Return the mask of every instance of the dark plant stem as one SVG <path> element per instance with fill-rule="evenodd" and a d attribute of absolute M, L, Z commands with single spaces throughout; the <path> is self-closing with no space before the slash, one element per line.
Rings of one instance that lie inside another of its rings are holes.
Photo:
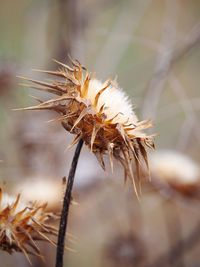
<path fill-rule="evenodd" d="M 63 201 L 63 205 L 60 222 L 59 229 L 57 245 L 57 247 L 56 262 L 55 267 L 63 267 L 63 261 L 65 242 L 65 236 L 67 228 L 69 210 L 71 199 L 72 191 L 76 169 L 78 161 L 82 146 L 83 146 L 83 140 L 81 139 L 77 145 L 72 162 L 68 177 L 67 185 L 65 195 Z"/>

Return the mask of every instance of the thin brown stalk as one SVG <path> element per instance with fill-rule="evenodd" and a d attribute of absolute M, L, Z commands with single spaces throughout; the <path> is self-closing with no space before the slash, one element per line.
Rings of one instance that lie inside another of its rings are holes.
<path fill-rule="evenodd" d="M 68 222 L 69 209 L 70 205 L 72 192 L 75 174 L 78 161 L 83 144 L 83 140 L 81 139 L 78 143 L 75 151 L 68 177 L 67 185 L 66 190 L 63 201 L 63 205 L 60 222 L 58 237 L 57 246 L 56 262 L 55 267 L 63 267 L 63 261 L 65 242 L 65 238 Z"/>

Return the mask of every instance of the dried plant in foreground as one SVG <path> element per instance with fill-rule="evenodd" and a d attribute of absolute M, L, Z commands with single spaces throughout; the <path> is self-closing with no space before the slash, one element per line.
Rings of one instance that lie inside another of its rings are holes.
<path fill-rule="evenodd" d="M 149 120 L 139 122 L 132 108 L 130 101 L 123 91 L 118 86 L 116 81 L 108 80 L 103 83 L 95 78 L 93 74 L 89 73 L 77 60 L 71 60 L 72 68 L 62 63 L 58 62 L 60 68 L 56 71 L 40 71 L 58 78 L 50 83 L 24 78 L 28 81 L 32 83 L 31 87 L 43 91 L 47 91 L 57 96 L 47 101 L 42 101 L 38 99 L 39 103 L 38 105 L 26 108 L 23 110 L 52 110 L 58 112 L 59 116 L 56 120 L 60 121 L 66 130 L 75 135 L 75 137 L 71 145 L 78 143 L 75 151 L 70 170 L 65 194 L 64 198 L 59 230 L 57 246 L 56 267 L 63 267 L 64 243 L 67 226 L 70 203 L 75 173 L 80 152 L 84 142 L 96 156 L 104 170 L 105 166 L 103 155 L 108 154 L 110 161 L 111 168 L 113 171 L 113 157 L 122 164 L 125 174 L 125 182 L 129 176 L 134 186 L 134 190 L 138 196 L 138 189 L 135 182 L 135 173 L 139 181 L 140 175 L 140 165 L 142 160 L 148 165 L 146 147 L 154 148 L 153 136 L 148 136 L 142 131 L 152 126 Z M 133 162 L 136 166 L 136 174 L 133 170 Z"/>
<path fill-rule="evenodd" d="M 103 155 L 108 154 L 110 161 L 111 168 L 113 171 L 113 158 L 119 161 L 123 166 L 125 174 L 125 180 L 129 177 L 133 183 L 136 194 L 138 192 L 134 177 L 140 178 L 140 164 L 142 160 L 148 165 L 146 147 L 154 148 L 153 136 L 148 136 L 142 131 L 152 126 L 151 120 L 139 121 L 133 110 L 132 106 L 128 98 L 125 94 L 118 86 L 116 81 L 108 80 L 103 83 L 95 78 L 93 74 L 89 73 L 77 60 L 71 60 L 72 68 L 62 63 L 58 62 L 60 68 L 56 71 L 40 71 L 58 78 L 50 83 L 24 78 L 31 83 L 27 86 L 43 91 L 47 91 L 57 96 L 56 97 L 44 102 L 40 100 L 38 105 L 26 108 L 26 110 L 54 110 L 60 114 L 57 119 L 61 122 L 64 128 L 75 136 L 74 140 L 71 145 L 76 144 L 81 138 L 94 154 L 95 154 L 103 169 L 105 169 Z M 133 162 L 136 166 L 136 174 L 133 170 Z"/>
<path fill-rule="evenodd" d="M 22 252 L 26 256 L 27 260 L 31 263 L 29 255 L 33 255 L 38 256 L 42 258 L 42 255 L 36 241 L 46 241 L 51 243 L 55 245 L 54 241 L 48 236 L 57 236 L 57 230 L 52 226 L 48 224 L 49 219 L 56 217 L 51 213 L 45 212 L 47 204 L 39 205 L 36 202 L 32 204 L 27 205 L 20 200 L 20 193 L 15 197 L 9 195 L 5 193 L 0 188 L 0 249 L 4 250 L 11 254 L 14 252 Z"/>

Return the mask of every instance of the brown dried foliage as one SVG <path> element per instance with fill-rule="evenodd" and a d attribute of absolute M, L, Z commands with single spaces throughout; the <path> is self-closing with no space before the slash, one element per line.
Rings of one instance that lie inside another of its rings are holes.
<path fill-rule="evenodd" d="M 57 217 L 53 214 L 45 211 L 47 204 L 40 205 L 36 203 L 30 204 L 26 206 L 23 202 L 20 201 L 20 194 L 15 198 L 11 198 L 0 189 L 0 248 L 5 251 L 11 254 L 14 252 L 22 252 L 26 257 L 31 264 L 29 255 L 34 255 L 43 258 L 39 247 L 38 246 L 37 241 L 45 241 L 49 242 L 55 246 L 55 242 L 48 236 L 57 236 L 57 229 L 53 226 L 49 224 L 49 219 L 54 219 Z"/>

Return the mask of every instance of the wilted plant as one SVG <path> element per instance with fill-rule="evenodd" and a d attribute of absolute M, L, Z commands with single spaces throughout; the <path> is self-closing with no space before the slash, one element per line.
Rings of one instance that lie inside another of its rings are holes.
<path fill-rule="evenodd" d="M 117 159 L 123 165 L 125 172 L 125 179 L 128 175 L 132 180 L 137 193 L 132 166 L 132 161 L 136 163 L 137 168 L 139 168 L 139 161 L 142 155 L 147 165 L 146 146 L 153 147 L 152 136 L 147 136 L 141 131 L 152 126 L 151 121 L 138 121 L 137 117 L 133 111 L 132 106 L 128 98 L 125 94 L 118 86 L 116 81 L 108 80 L 103 83 L 95 78 L 93 74 L 88 73 L 82 65 L 77 61 L 72 61 L 73 68 L 59 62 L 57 63 L 62 67 L 57 71 L 41 71 L 61 78 L 63 80 L 57 80 L 50 83 L 29 79 L 25 79 L 37 85 L 28 85 L 37 89 L 55 94 L 57 97 L 48 101 L 42 102 L 36 106 L 25 108 L 27 110 L 54 110 L 61 115 L 56 119 L 61 121 L 64 128 L 75 136 L 74 140 L 71 145 L 75 144 L 82 138 L 84 142 L 97 157 L 102 167 L 105 168 L 103 157 L 105 154 L 109 154 L 111 168 L 113 171 L 113 158 Z"/>
<path fill-rule="evenodd" d="M 54 219 L 56 216 L 52 213 L 47 212 L 46 209 L 47 204 L 45 203 L 41 205 L 36 202 L 31 204 L 27 204 L 20 200 L 21 195 L 19 193 L 16 197 L 10 196 L 6 193 L 4 193 L 0 188 L 0 248 L 5 251 L 9 253 L 18 252 L 22 252 L 26 257 L 31 264 L 29 255 L 35 255 L 41 257 L 43 257 L 37 244 L 37 241 L 46 241 L 51 243 L 55 245 L 55 242 L 48 236 L 57 236 L 57 232 L 56 228 L 50 225 L 49 222 L 50 219 Z"/>
<path fill-rule="evenodd" d="M 38 105 L 26 108 L 23 110 L 52 110 L 58 112 L 59 116 L 56 120 L 60 121 L 66 130 L 75 135 L 74 140 L 71 145 L 78 143 L 72 163 L 71 169 L 69 175 L 67 189 L 64 200 L 64 205 L 61 220 L 58 241 L 57 262 L 56 266 L 59 267 L 63 266 L 63 259 L 64 238 L 67 221 L 68 212 L 76 167 L 81 148 L 84 142 L 96 156 L 100 163 L 103 169 L 105 169 L 104 157 L 105 153 L 109 156 L 111 168 L 113 171 L 113 160 L 114 158 L 121 163 L 124 169 L 125 177 L 125 182 L 129 176 L 133 184 L 136 193 L 138 196 L 138 187 L 135 178 L 139 182 L 141 161 L 144 161 L 148 168 L 148 163 L 146 147 L 154 148 L 153 136 L 148 136 L 142 131 L 152 126 L 150 120 L 139 121 L 133 110 L 132 106 L 128 98 L 125 94 L 118 86 L 116 81 L 108 80 L 103 83 L 98 80 L 81 65 L 78 60 L 71 60 L 72 68 L 62 63 L 58 62 L 60 68 L 56 71 L 40 71 L 58 78 L 50 83 L 24 78 L 28 81 L 33 83 L 30 87 L 55 94 L 56 97 L 47 101 L 37 100 L 40 102 Z M 133 162 L 137 168 L 133 170 Z"/>

